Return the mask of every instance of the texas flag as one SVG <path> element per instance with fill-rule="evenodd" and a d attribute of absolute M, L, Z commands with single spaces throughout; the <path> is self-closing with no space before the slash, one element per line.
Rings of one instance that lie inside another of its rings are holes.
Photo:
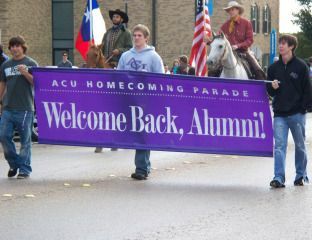
<path fill-rule="evenodd" d="M 96 45 L 100 45 L 102 42 L 103 37 L 105 32 L 106 32 L 105 22 L 101 13 L 97 0 L 87 0 L 87 5 L 85 9 L 83 18 L 81 26 L 77 36 L 75 46 L 85 60 L 86 58 L 86 54 L 88 50 L 91 43 L 95 44 Z"/>

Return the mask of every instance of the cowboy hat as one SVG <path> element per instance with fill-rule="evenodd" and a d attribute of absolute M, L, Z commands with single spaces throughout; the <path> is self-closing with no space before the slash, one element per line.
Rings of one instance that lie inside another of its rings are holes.
<path fill-rule="evenodd" d="M 123 23 L 128 23 L 129 18 L 128 17 L 127 13 L 124 12 L 119 9 L 114 10 L 116 11 L 110 10 L 109 13 L 110 18 L 112 21 L 113 15 L 118 14 L 123 19 Z"/>
<path fill-rule="evenodd" d="M 244 11 L 244 7 L 241 5 L 236 1 L 231 1 L 229 2 L 227 7 L 223 8 L 226 12 L 227 11 L 233 8 L 235 8 L 239 9 L 239 14 L 242 14 Z"/>

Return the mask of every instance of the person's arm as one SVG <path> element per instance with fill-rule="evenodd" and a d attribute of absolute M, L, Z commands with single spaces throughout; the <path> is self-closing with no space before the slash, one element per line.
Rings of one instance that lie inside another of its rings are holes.
<path fill-rule="evenodd" d="M 4 95 L 6 86 L 6 83 L 4 81 L 0 80 L 0 115 L 2 114 L 3 100 Z"/>
<path fill-rule="evenodd" d="M 157 54 L 155 54 L 155 55 L 152 68 L 153 69 L 152 72 L 155 73 L 165 73 L 164 69 L 164 65 L 162 60 L 160 56 Z"/>
<path fill-rule="evenodd" d="M 34 82 L 33 83 L 33 78 L 32 74 L 29 73 L 27 69 L 26 65 L 20 65 L 19 64 L 18 69 L 20 72 L 32 86 Z"/>
<path fill-rule="evenodd" d="M 6 86 L 6 83 L 2 80 L 0 80 L 0 101 L 1 103 L 4 95 L 4 94 Z"/>
<path fill-rule="evenodd" d="M 122 55 L 119 61 L 117 66 L 117 70 L 125 70 L 125 66 L 124 68 L 125 65 L 124 62 L 124 55 Z"/>
<path fill-rule="evenodd" d="M 270 66 L 268 70 L 267 79 L 271 81 L 271 83 L 267 83 L 266 86 L 267 91 L 270 96 L 273 97 L 276 95 L 279 87 L 279 83 L 278 80 L 274 79 L 273 70 L 273 66 Z"/>
<path fill-rule="evenodd" d="M 2 65 L 2 67 L 0 69 L 0 101 L 2 102 L 6 86 L 6 79 L 7 81 L 5 73 L 4 65 Z"/>
<path fill-rule="evenodd" d="M 227 22 L 225 22 L 218 31 L 217 34 L 221 34 L 222 31 L 226 36 L 228 26 L 226 25 L 228 25 Z"/>
<path fill-rule="evenodd" d="M 132 38 L 132 36 L 129 30 L 126 29 L 124 33 L 124 37 L 122 46 L 117 46 L 119 47 L 113 51 L 114 56 L 115 55 L 118 55 L 123 53 L 127 51 L 133 47 Z M 116 50 L 118 50 L 115 53 L 114 52 Z"/>
<path fill-rule="evenodd" d="M 247 24 L 246 29 L 246 33 L 245 40 L 242 42 L 236 45 L 239 49 L 242 48 L 246 49 L 250 47 L 253 43 L 254 42 L 253 37 L 253 30 L 252 25 L 250 21 L 248 21 Z"/>
<path fill-rule="evenodd" d="M 106 31 L 103 37 L 101 45 L 101 49 L 104 56 L 106 57 L 108 56 L 105 56 L 104 52 L 105 54 L 105 45 L 108 32 L 109 31 Z"/>

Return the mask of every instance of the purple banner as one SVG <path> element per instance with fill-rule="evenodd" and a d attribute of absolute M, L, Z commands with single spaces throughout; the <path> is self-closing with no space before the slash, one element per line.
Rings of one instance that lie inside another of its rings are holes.
<path fill-rule="evenodd" d="M 111 70 L 81 69 L 64 69 L 34 68 L 33 72 L 35 83 L 35 99 L 40 143 L 50 144 L 109 147 L 174 151 L 247 155 L 262 156 L 272 156 L 273 144 L 272 121 L 264 82 L 258 81 L 253 81 L 213 78 L 205 78 L 177 75 L 171 75 Z"/>

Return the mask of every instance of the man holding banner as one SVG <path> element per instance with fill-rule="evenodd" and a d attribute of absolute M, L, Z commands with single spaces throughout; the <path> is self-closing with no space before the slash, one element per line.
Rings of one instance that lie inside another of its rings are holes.
<path fill-rule="evenodd" d="M 133 38 L 134 47 L 122 55 L 118 64 L 117 70 L 125 70 L 140 71 L 158 73 L 164 73 L 164 67 L 163 62 L 161 58 L 156 52 L 154 47 L 146 45 L 148 41 L 150 34 L 149 29 L 145 25 L 139 24 L 134 27 L 132 32 Z M 135 172 L 130 176 L 134 179 L 139 180 L 146 180 L 150 172 L 151 165 L 149 160 L 150 156 L 150 150 L 136 150 L 135 159 L 135 165 L 136 167 Z"/>
<path fill-rule="evenodd" d="M 290 35 L 282 35 L 279 40 L 279 51 L 281 56 L 279 60 L 270 66 L 268 70 L 268 79 L 273 82 L 267 86 L 269 95 L 273 97 L 272 103 L 274 115 L 273 127 L 275 144 L 274 149 L 274 177 L 269 186 L 275 188 L 280 188 L 285 187 L 285 163 L 288 138 L 288 132 L 291 131 L 295 145 L 295 159 L 296 175 L 294 183 L 295 186 L 301 186 L 308 181 L 307 173 L 306 169 L 307 165 L 307 156 L 305 144 L 305 126 L 307 109 L 312 105 L 312 92 L 309 77 L 308 69 L 304 61 L 298 58 L 294 54 L 295 50 L 298 44 L 296 36 Z"/>
<path fill-rule="evenodd" d="M 10 168 L 7 175 L 9 178 L 13 177 L 19 172 L 17 179 L 23 179 L 28 177 L 32 171 L 31 164 L 31 136 L 34 114 L 33 76 L 30 72 L 31 67 L 39 65 L 35 61 L 26 55 L 27 47 L 24 37 L 18 36 L 10 39 L 9 44 L 9 49 L 12 55 L 12 58 L 1 65 L 0 76 L 0 99 L 3 99 L 2 111 L 0 126 L 0 140 L 2 144 L 5 158 L 8 162 Z M 13 140 L 14 129 L 18 131 L 20 138 L 20 142 L 21 146 L 19 155 L 17 152 Z"/>

